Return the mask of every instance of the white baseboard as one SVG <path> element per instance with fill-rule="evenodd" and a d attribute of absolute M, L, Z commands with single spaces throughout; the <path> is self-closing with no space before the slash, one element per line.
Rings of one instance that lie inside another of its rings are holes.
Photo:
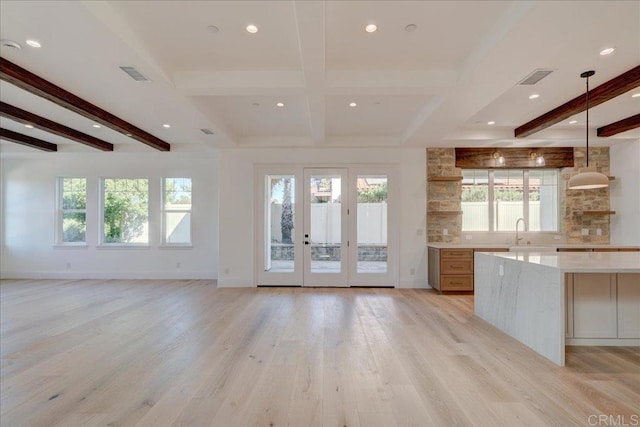
<path fill-rule="evenodd" d="M 188 279 L 217 280 L 217 272 L 212 271 L 196 272 L 131 272 L 125 272 L 107 271 L 103 272 L 89 271 L 2 271 L 0 274 L 0 279 Z"/>

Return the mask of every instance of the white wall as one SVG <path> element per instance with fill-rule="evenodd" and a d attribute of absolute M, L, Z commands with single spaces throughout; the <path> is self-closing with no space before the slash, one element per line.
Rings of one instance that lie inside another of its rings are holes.
<path fill-rule="evenodd" d="M 2 252 L 0 258 L 0 278 L 198 278 L 213 279 L 217 277 L 218 254 L 218 200 L 217 153 L 193 154 L 171 153 L 58 153 L 16 157 L 6 157 L 1 160 L 2 194 Z M 143 248 L 98 248 L 98 190 L 100 177 L 149 178 L 150 194 L 150 246 Z M 193 248 L 161 248 L 160 211 L 160 183 L 162 177 L 191 177 L 193 181 L 192 234 Z M 55 214 L 55 186 L 57 176 L 86 177 L 88 186 L 87 205 L 87 246 L 79 248 L 54 246 Z"/>
<path fill-rule="evenodd" d="M 617 178 L 611 184 L 610 192 L 611 209 L 617 212 L 611 216 L 611 244 L 617 244 L 640 245 L 640 141 L 632 141 L 610 146 L 610 173 Z"/>
<path fill-rule="evenodd" d="M 291 164 L 320 167 L 352 164 L 371 165 L 395 165 L 399 172 L 400 203 L 399 210 L 399 287 L 428 287 L 425 246 L 426 217 L 425 212 L 426 201 L 425 148 L 358 149 L 312 148 L 240 149 L 220 149 L 219 157 L 220 205 L 219 209 L 220 231 L 220 241 L 219 286 L 254 286 L 255 254 L 254 182 L 254 164 Z M 411 275 L 411 269 L 415 269 L 415 274 Z"/>

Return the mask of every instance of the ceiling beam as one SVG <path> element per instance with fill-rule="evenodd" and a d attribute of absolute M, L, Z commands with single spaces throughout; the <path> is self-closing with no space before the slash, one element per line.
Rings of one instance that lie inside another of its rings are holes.
<path fill-rule="evenodd" d="M 579 96 L 540 116 L 522 125 L 515 129 L 514 134 L 516 138 L 526 137 L 586 110 L 586 93 Z M 635 88 L 640 86 L 640 65 L 639 65 L 589 91 L 589 107 L 591 108 L 601 104 Z"/>
<path fill-rule="evenodd" d="M 160 151 L 170 151 L 170 144 L 123 120 L 83 99 L 3 58 L 0 58 L 0 78 L 24 90 L 46 99 L 89 119 L 126 135 Z"/>
<path fill-rule="evenodd" d="M 80 143 L 103 151 L 113 151 L 114 148 L 112 144 L 47 119 L 6 103 L 0 101 L 0 116 L 4 117 L 23 124 L 29 124 L 39 129 Z"/>
<path fill-rule="evenodd" d="M 0 128 L 0 139 L 2 139 L 26 146 L 44 151 L 51 152 L 57 152 L 57 145 L 52 143 L 47 142 L 33 137 L 21 134 L 4 128 Z"/>
<path fill-rule="evenodd" d="M 608 137 L 636 128 L 640 127 L 640 114 L 635 115 L 604 126 L 597 129 L 597 137 Z"/>

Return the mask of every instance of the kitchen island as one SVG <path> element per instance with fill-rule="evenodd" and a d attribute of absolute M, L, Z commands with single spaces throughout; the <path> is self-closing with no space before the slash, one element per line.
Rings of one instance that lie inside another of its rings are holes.
<path fill-rule="evenodd" d="M 640 252 L 528 252 L 475 252 L 474 261 L 475 314 L 559 365 L 565 366 L 565 345 L 607 345 L 640 346 Z"/>

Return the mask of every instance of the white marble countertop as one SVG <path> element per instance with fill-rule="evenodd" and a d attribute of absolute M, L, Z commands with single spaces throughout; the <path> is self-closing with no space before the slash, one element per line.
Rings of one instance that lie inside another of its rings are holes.
<path fill-rule="evenodd" d="M 462 243 L 458 244 L 442 243 L 427 243 L 427 246 L 439 249 L 481 249 L 504 248 L 514 247 L 514 244 L 486 244 Z M 568 249 L 574 248 L 579 249 L 599 248 L 603 249 L 614 248 L 623 248 L 640 249 L 640 246 L 626 245 L 596 244 L 570 244 L 564 243 L 562 244 L 532 244 L 529 246 L 538 247 L 542 247 Z"/>
<path fill-rule="evenodd" d="M 483 254 L 549 267 L 556 268 L 565 273 L 640 273 L 640 252 L 534 252 L 527 251 L 523 252 L 503 252 L 485 253 Z"/>

